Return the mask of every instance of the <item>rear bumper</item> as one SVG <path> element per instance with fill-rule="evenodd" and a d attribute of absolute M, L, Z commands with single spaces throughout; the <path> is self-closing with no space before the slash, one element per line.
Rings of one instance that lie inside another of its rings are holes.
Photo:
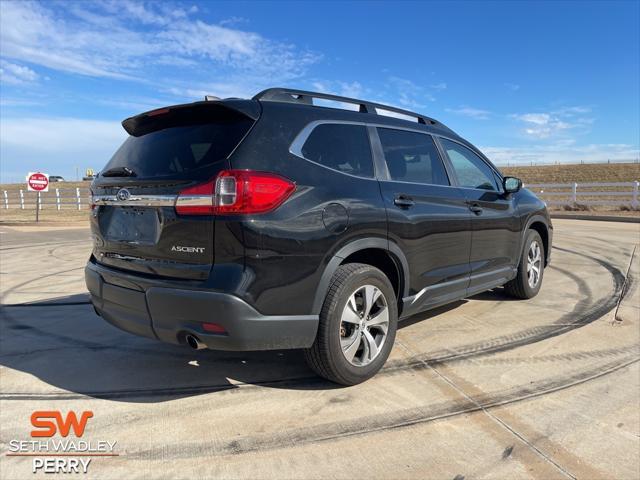
<path fill-rule="evenodd" d="M 135 276 L 120 274 L 90 262 L 85 269 L 85 280 L 95 309 L 106 321 L 125 331 L 174 344 L 184 344 L 186 334 L 194 335 L 210 349 L 227 350 L 259 350 L 305 348 L 310 347 L 315 339 L 318 323 L 318 315 L 273 316 L 261 314 L 250 305 L 236 296 L 226 293 L 164 287 L 160 281 L 158 286 L 150 286 L 147 280 L 144 288 L 134 284 Z M 226 334 L 211 334 L 202 328 L 202 322 L 216 323 L 224 327 Z M 123 276 L 118 285 L 106 281 L 105 277 L 111 280 L 117 275 Z"/>

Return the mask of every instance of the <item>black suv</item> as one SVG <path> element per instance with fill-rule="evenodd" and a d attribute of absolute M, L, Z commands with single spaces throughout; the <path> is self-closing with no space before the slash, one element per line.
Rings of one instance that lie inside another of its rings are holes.
<path fill-rule="evenodd" d="M 545 206 L 514 177 L 505 177 L 472 145 L 436 120 L 408 111 L 356 99 L 289 89 L 268 89 L 249 99 L 216 99 L 158 109 L 123 120 L 123 126 L 130 135 L 92 184 L 92 229 L 95 248 L 86 268 L 86 281 L 96 313 L 122 330 L 167 342 L 201 348 L 229 350 L 304 349 L 310 367 L 325 378 L 348 386 L 372 377 L 384 364 L 394 343 L 398 319 L 503 285 L 508 293 L 521 299 L 536 296 L 551 252 L 552 228 Z"/>

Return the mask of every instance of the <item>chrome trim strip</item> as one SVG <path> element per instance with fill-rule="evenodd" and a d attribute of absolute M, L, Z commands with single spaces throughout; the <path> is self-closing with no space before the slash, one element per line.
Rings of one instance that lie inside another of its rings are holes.
<path fill-rule="evenodd" d="M 403 298 L 403 302 L 410 303 L 410 305 L 414 305 L 424 294 L 437 289 L 463 282 L 469 282 L 484 277 L 498 274 L 504 272 L 513 272 L 515 267 L 507 266 L 504 267 L 499 267 L 486 272 L 472 274 L 469 276 L 436 284 L 425 287 L 416 294 L 415 295 Z"/>
<path fill-rule="evenodd" d="M 152 207 L 172 207 L 176 204 L 177 195 L 132 195 L 126 200 L 120 200 L 114 195 L 94 195 L 91 200 L 93 204 L 98 205 L 125 206 Z"/>
<path fill-rule="evenodd" d="M 176 206 L 214 206 L 214 195 L 180 195 L 175 202 Z"/>

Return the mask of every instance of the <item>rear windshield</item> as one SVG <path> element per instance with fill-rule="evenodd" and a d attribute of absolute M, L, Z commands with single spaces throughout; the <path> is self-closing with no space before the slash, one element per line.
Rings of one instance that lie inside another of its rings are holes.
<path fill-rule="evenodd" d="M 218 164 L 225 159 L 239 143 L 254 121 L 245 117 L 237 117 L 232 120 L 228 119 L 213 123 L 203 123 L 191 125 L 174 126 L 151 132 L 141 136 L 130 136 L 117 151 L 102 171 L 122 167 L 127 167 L 135 172 L 137 178 L 167 177 L 181 179 L 198 179 L 203 176 L 215 174 L 222 167 Z"/>

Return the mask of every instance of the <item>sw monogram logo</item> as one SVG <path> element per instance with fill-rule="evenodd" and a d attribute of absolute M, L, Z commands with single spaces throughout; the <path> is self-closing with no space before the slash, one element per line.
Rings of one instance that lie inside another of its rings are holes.
<path fill-rule="evenodd" d="M 58 433 L 63 437 L 67 437 L 72 429 L 76 437 L 82 437 L 84 433 L 88 419 L 94 416 L 92 411 L 86 411 L 82 412 L 79 420 L 75 412 L 70 411 L 64 419 L 60 411 L 35 411 L 31 416 L 31 425 L 37 429 L 31 431 L 31 437 L 51 437 Z"/>

